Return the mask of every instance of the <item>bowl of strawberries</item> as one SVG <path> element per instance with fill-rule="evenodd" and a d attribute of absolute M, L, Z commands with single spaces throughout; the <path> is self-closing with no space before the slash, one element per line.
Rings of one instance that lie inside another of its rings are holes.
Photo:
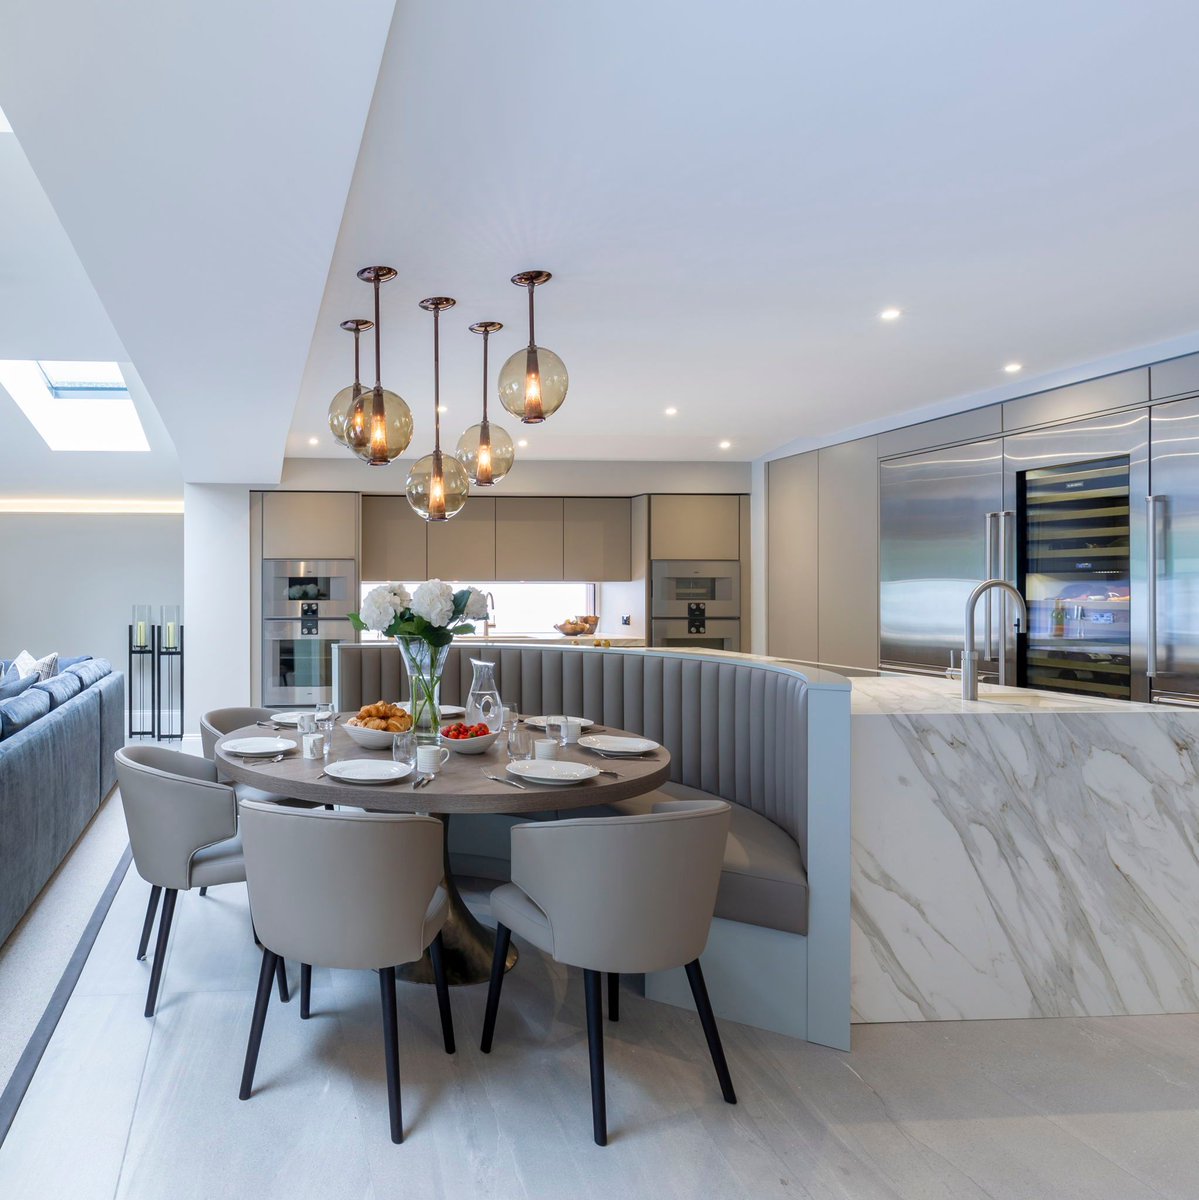
<path fill-rule="evenodd" d="M 484 723 L 470 724 L 461 721 L 441 727 L 441 745 L 456 753 L 469 754 L 481 754 L 491 747 L 499 736 L 499 730 L 493 731 Z"/>

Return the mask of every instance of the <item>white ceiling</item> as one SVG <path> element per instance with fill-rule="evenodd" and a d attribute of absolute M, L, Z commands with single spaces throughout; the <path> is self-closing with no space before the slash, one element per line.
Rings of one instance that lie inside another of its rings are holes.
<path fill-rule="evenodd" d="M 525 339 L 523 296 L 506 281 L 518 269 L 543 266 L 556 276 L 538 297 L 538 339 L 566 359 L 573 384 L 564 410 L 527 435 L 529 456 L 556 459 L 738 459 L 953 401 L 961 405 L 1157 342 L 1199 350 L 1196 133 L 1199 79 L 1192 62 L 1199 12 L 1192 4 L 1114 0 L 967 4 L 619 3 L 596 6 L 525 0 L 505 6 L 400 2 L 387 37 L 390 0 L 345 9 L 328 3 L 133 7 L 12 0 L 0 49 L 0 100 L 177 445 L 186 479 L 248 482 L 278 479 L 283 455 L 339 456 L 324 428 L 327 400 L 350 379 L 350 340 L 339 320 L 369 314 L 370 290 L 353 277 L 358 266 L 383 261 L 402 273 L 384 292 L 384 380 L 413 403 L 418 454 L 431 442 L 431 320 L 415 302 L 438 292 L 460 301 L 444 320 L 443 379 L 447 440 L 478 417 L 479 342 L 465 326 L 486 317 L 508 325 L 493 341 L 493 369 Z M 893 324 L 876 319 L 888 304 L 905 310 Z M 1001 367 L 1014 359 L 1026 366 L 1014 384 Z"/>

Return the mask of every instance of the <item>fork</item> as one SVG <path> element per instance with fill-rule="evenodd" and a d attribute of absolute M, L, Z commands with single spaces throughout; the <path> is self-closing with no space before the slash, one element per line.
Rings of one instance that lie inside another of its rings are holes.
<path fill-rule="evenodd" d="M 505 783 L 521 790 L 525 790 L 525 785 L 514 780 L 504 777 L 496 776 L 484 771 L 483 773 L 485 777 L 497 782 Z"/>

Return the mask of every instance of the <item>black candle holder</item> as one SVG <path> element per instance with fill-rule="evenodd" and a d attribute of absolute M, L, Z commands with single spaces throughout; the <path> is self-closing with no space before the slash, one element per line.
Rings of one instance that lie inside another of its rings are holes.
<path fill-rule="evenodd" d="M 128 677 L 127 700 L 129 737 L 155 737 L 155 727 L 158 702 L 154 644 L 156 629 L 145 621 L 136 619 L 128 626 Z M 143 724 L 148 714 L 150 723 L 150 728 L 134 727 Z M 147 689 L 150 693 L 149 704 L 145 703 Z"/>
<path fill-rule="evenodd" d="M 163 606 L 161 623 L 154 628 L 156 655 L 154 664 L 155 686 L 155 723 L 158 741 L 182 740 L 184 719 L 184 628 L 179 620 L 179 606 Z"/>

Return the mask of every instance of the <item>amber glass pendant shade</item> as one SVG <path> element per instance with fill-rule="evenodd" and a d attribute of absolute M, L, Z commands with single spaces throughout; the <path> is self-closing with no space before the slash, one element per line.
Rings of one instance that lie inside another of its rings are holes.
<path fill-rule="evenodd" d="M 465 469 L 456 458 L 444 454 L 439 449 L 417 461 L 409 471 L 406 484 L 406 493 L 410 506 L 426 521 L 448 520 L 460 511 L 469 497 L 470 481 Z"/>
<path fill-rule="evenodd" d="M 362 389 L 360 381 L 360 333 L 373 328 L 374 322 L 364 319 L 351 319 L 341 323 L 341 329 L 354 333 L 354 383 L 340 390 L 333 399 L 328 410 L 328 425 L 335 439 L 343 445 L 348 445 L 347 430 L 351 410 Z"/>
<path fill-rule="evenodd" d="M 466 470 L 469 477 L 476 486 L 483 487 L 493 486 L 508 474 L 515 460 L 515 447 L 509 434 L 503 428 L 490 423 L 488 411 L 489 375 L 488 365 L 489 335 L 503 328 L 501 322 L 485 321 L 470 325 L 470 331 L 483 336 L 482 409 L 482 422 L 468 428 L 459 438 L 455 454 Z"/>
<path fill-rule="evenodd" d="M 551 273 L 541 270 L 530 270 L 518 274 L 510 281 L 515 285 L 528 288 L 529 338 L 527 347 L 508 358 L 501 370 L 499 380 L 499 396 L 504 408 L 526 424 L 540 423 L 559 409 L 565 400 L 569 384 L 568 373 L 562 360 L 553 352 L 536 344 L 534 300 L 535 288 L 552 279 Z"/>
<path fill-rule="evenodd" d="M 378 387 L 362 391 L 351 407 L 346 427 L 347 444 L 359 458 L 371 465 L 387 465 L 405 451 L 411 443 L 413 432 L 413 419 L 409 406 L 399 395 L 386 389 Z"/>

